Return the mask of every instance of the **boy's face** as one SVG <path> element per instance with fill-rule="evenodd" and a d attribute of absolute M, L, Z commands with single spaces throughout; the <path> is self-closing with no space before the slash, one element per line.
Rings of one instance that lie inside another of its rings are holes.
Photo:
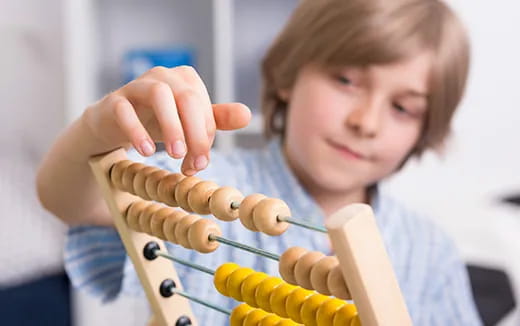
<path fill-rule="evenodd" d="M 411 151 L 419 139 L 427 109 L 428 78 L 431 65 L 431 57 L 427 52 L 396 63 L 378 66 L 370 66 L 365 68 L 349 67 L 327 70 L 311 65 L 304 67 L 300 72 L 293 88 L 281 94 L 289 103 L 285 134 L 285 152 L 290 165 L 300 179 L 311 191 L 346 192 L 361 190 L 389 175 L 396 170 Z"/>

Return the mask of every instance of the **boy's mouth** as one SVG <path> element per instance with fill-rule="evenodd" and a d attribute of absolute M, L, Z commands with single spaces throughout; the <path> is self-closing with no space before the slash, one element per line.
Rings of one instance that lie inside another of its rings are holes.
<path fill-rule="evenodd" d="M 363 160 L 367 160 L 367 156 L 358 151 L 353 149 L 345 144 L 341 144 L 336 142 L 329 139 L 325 141 L 332 147 L 338 151 L 345 157 L 349 159 Z"/>

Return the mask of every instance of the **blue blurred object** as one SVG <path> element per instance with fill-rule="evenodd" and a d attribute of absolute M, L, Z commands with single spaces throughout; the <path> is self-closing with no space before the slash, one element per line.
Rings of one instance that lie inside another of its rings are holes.
<path fill-rule="evenodd" d="M 131 50 L 124 55 L 123 62 L 123 82 L 127 83 L 139 76 L 154 66 L 163 66 L 169 68 L 182 65 L 186 65 L 195 66 L 194 51 L 190 48 L 186 48 L 174 47 L 176 48 L 152 49 L 139 49 Z"/>

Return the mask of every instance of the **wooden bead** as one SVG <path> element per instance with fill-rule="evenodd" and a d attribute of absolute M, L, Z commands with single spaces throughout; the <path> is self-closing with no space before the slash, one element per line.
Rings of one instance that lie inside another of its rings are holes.
<path fill-rule="evenodd" d="M 136 231 L 141 232 L 140 226 L 139 222 L 140 216 L 144 210 L 150 203 L 145 201 L 140 200 L 133 203 L 132 203 L 127 212 L 126 218 L 127 224 L 132 230 Z"/>
<path fill-rule="evenodd" d="M 146 167 L 144 164 L 135 162 L 131 164 L 124 170 L 122 177 L 122 183 L 124 190 L 130 193 L 135 194 L 136 194 L 136 192 L 133 186 L 134 180 L 138 172 L 145 168 Z"/>
<path fill-rule="evenodd" d="M 148 196 L 151 200 L 159 201 L 158 194 L 158 185 L 161 180 L 169 174 L 169 172 L 165 170 L 159 169 L 149 175 L 145 182 L 145 189 Z"/>
<path fill-rule="evenodd" d="M 188 212 L 194 212 L 189 205 L 188 200 L 188 192 L 198 183 L 202 180 L 194 176 L 190 176 L 185 178 L 176 185 L 175 192 L 175 198 L 179 206 Z"/>
<path fill-rule="evenodd" d="M 316 320 L 318 325 L 333 325 L 333 321 L 336 314 L 343 306 L 347 305 L 347 302 L 336 298 L 327 301 L 322 304 L 318 309 L 316 316 Z"/>
<path fill-rule="evenodd" d="M 323 253 L 316 251 L 311 251 L 302 256 L 295 264 L 294 273 L 297 284 L 302 287 L 310 290 L 313 289 L 310 278 L 310 274 L 314 264 L 315 264 L 325 256 Z"/>
<path fill-rule="evenodd" d="M 343 306 L 336 312 L 336 313 L 333 319 L 333 326 L 339 326 L 350 325 L 352 321 L 357 314 L 357 310 L 354 304 L 347 304 Z"/>
<path fill-rule="evenodd" d="M 298 288 L 291 292 L 288 297 L 286 303 L 286 310 L 289 317 L 296 322 L 300 323 L 302 322 L 300 312 L 301 312 L 301 308 L 304 302 L 310 297 L 317 294 L 313 291 L 307 290 L 302 288 Z"/>
<path fill-rule="evenodd" d="M 198 183 L 188 192 L 188 196 L 187 201 L 188 201 L 188 205 L 195 213 L 205 215 L 211 213 L 209 204 L 210 198 L 215 190 L 216 190 L 220 187 L 217 184 L 211 181 L 203 181 Z"/>
<path fill-rule="evenodd" d="M 248 314 L 252 311 L 253 311 L 253 308 L 244 303 L 242 303 L 233 309 L 231 314 L 230 317 L 230 326 L 243 326 L 244 320 Z"/>
<path fill-rule="evenodd" d="M 163 208 L 159 209 L 156 213 L 152 215 L 150 223 L 151 230 L 151 234 L 154 236 L 159 238 L 163 240 L 167 240 L 166 236 L 164 233 L 163 226 L 166 219 L 172 212 L 172 209 L 168 207 L 161 207 Z"/>
<path fill-rule="evenodd" d="M 177 243 L 184 247 L 185 248 L 189 249 L 193 249 L 190 245 L 188 238 L 188 231 L 191 226 L 197 221 L 201 219 L 201 217 L 197 215 L 191 215 L 191 214 L 183 217 L 177 224 L 175 228 L 175 237 L 177 241 Z"/>
<path fill-rule="evenodd" d="M 151 234 L 152 230 L 151 229 L 151 221 L 152 217 L 156 212 L 162 208 L 162 206 L 158 204 L 152 203 L 146 207 L 139 217 L 139 224 L 141 232 L 148 233 L 146 234 Z"/>
<path fill-rule="evenodd" d="M 114 164 L 110 170 L 110 178 L 113 186 L 119 190 L 124 191 L 124 187 L 122 183 L 123 179 L 122 178 L 124 172 L 127 167 L 133 163 L 132 161 L 128 160 L 123 160 Z"/>
<path fill-rule="evenodd" d="M 269 298 L 270 302 L 270 306 L 272 307 L 272 312 L 276 314 L 281 317 L 285 318 L 289 317 L 287 313 L 286 307 L 286 303 L 287 299 L 291 292 L 297 289 L 298 287 L 287 283 L 283 283 L 274 290 Z"/>
<path fill-rule="evenodd" d="M 217 268 L 214 275 L 213 280 L 214 285 L 218 292 L 225 296 L 229 297 L 229 293 L 227 287 L 227 280 L 230 275 L 236 270 L 240 268 L 239 264 L 233 263 L 224 263 Z"/>
<path fill-rule="evenodd" d="M 313 289 L 325 295 L 331 295 L 331 292 L 329 290 L 327 280 L 329 274 L 332 268 L 333 268 L 339 264 L 337 257 L 333 256 L 326 256 L 320 260 L 311 268 L 310 277 L 310 282 Z"/>
<path fill-rule="evenodd" d="M 333 268 L 330 271 L 327 278 L 327 284 L 328 288 L 332 295 L 338 298 L 345 300 L 351 300 L 351 295 L 348 289 L 348 287 L 344 279 L 341 269 L 339 265 L 338 265 Z"/>
<path fill-rule="evenodd" d="M 276 198 L 266 198 L 261 201 L 254 207 L 253 216 L 254 225 L 259 231 L 272 236 L 276 236 L 285 232 L 289 225 L 287 222 L 280 222 L 277 218 L 287 217 L 291 215 L 289 208 L 285 202 Z"/>
<path fill-rule="evenodd" d="M 305 325 L 313 326 L 317 326 L 317 312 L 320 306 L 329 300 L 333 300 L 330 297 L 319 294 L 315 294 L 306 300 L 303 304 L 300 312 L 302 323 Z"/>
<path fill-rule="evenodd" d="M 242 299 L 241 290 L 242 284 L 246 278 L 255 272 L 252 268 L 240 267 L 231 273 L 228 278 L 226 288 L 229 296 L 239 301 L 243 301 Z"/>
<path fill-rule="evenodd" d="M 217 219 L 225 221 L 233 221 L 239 217 L 239 209 L 235 209 L 231 207 L 231 203 L 235 202 L 240 204 L 244 198 L 243 194 L 235 188 L 229 187 L 221 187 L 214 192 L 211 196 L 209 202 L 209 209 L 211 212 Z"/>
<path fill-rule="evenodd" d="M 283 279 L 287 282 L 291 284 L 298 285 L 294 273 L 294 268 L 297 262 L 302 256 L 308 252 L 308 250 L 304 248 L 295 246 L 297 247 L 292 247 L 288 249 L 280 256 L 279 263 L 279 272 Z"/>
<path fill-rule="evenodd" d="M 270 276 L 265 273 L 261 272 L 256 272 L 251 274 L 243 281 L 241 289 L 240 288 L 242 300 L 252 307 L 258 307 L 256 300 L 256 290 L 259 284 Z"/>
<path fill-rule="evenodd" d="M 253 211 L 256 205 L 262 200 L 266 198 L 266 196 L 262 194 L 251 194 L 253 195 L 246 196 L 240 205 L 239 210 L 239 217 L 242 224 L 248 229 L 252 231 L 258 231 L 258 230 L 254 223 L 253 218 Z"/>
<path fill-rule="evenodd" d="M 173 242 L 171 243 L 179 244 L 178 240 L 177 239 L 175 231 L 178 224 L 184 217 L 188 215 L 187 213 L 180 210 L 176 210 L 172 209 L 171 212 L 166 218 L 163 224 L 163 233 L 168 241 Z"/>
<path fill-rule="evenodd" d="M 134 179 L 133 184 L 133 189 L 135 190 L 135 194 L 140 197 L 146 200 L 151 200 L 146 191 L 146 189 L 145 184 L 147 179 L 153 172 L 161 170 L 159 168 L 151 166 L 147 166 L 142 169 L 138 171 Z"/>
<path fill-rule="evenodd" d="M 274 290 L 279 286 L 284 283 L 283 280 L 277 277 L 268 277 L 258 285 L 257 289 L 255 294 L 258 307 L 268 312 L 273 312 L 270 303 L 270 297 Z"/>
<path fill-rule="evenodd" d="M 248 314 L 247 314 L 244 320 L 243 325 L 244 326 L 258 326 L 258 325 L 262 320 L 268 316 L 268 314 L 264 311 L 260 309 L 255 309 Z"/>
<path fill-rule="evenodd" d="M 170 173 L 161 179 L 158 184 L 157 189 L 157 194 L 159 201 L 160 201 L 170 206 L 177 207 L 178 204 L 175 198 L 175 188 L 180 181 L 185 178 L 182 174 L 176 173 Z"/>
<path fill-rule="evenodd" d="M 208 219 L 200 219 L 190 226 L 188 230 L 188 241 L 191 247 L 195 250 L 201 253 L 207 253 L 215 251 L 219 246 L 219 242 L 209 240 L 209 235 L 221 236 L 222 234 L 220 227 L 213 221 Z"/>

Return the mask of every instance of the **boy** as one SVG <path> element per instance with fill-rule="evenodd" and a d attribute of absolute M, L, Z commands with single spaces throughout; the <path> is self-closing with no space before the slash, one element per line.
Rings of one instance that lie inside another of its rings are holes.
<path fill-rule="evenodd" d="M 70 233 L 67 254 L 68 271 L 75 285 L 86 287 L 110 299 L 122 291 L 140 290 L 135 273 L 127 260 L 117 233 L 111 227 L 111 218 L 86 163 L 89 157 L 121 146 L 134 148 L 148 158 L 146 163 L 190 175 L 198 172 L 202 178 L 238 188 L 245 194 L 258 192 L 285 200 L 295 216 L 304 217 L 320 225 L 337 208 L 355 202 L 367 202 L 374 208 L 379 226 L 412 318 L 417 325 L 479 325 L 469 289 L 467 276 L 450 240 L 424 219 L 409 211 L 377 189 L 377 183 L 401 168 L 410 157 L 441 145 L 448 133 L 451 118 L 462 96 L 468 71 L 469 47 L 464 29 L 449 8 L 438 0 L 308 0 L 301 3 L 267 54 L 263 64 L 263 110 L 268 136 L 276 135 L 265 150 L 238 150 L 226 157 L 214 152 L 209 166 L 209 153 L 216 129 L 226 130 L 244 127 L 250 119 L 250 111 L 240 103 L 212 105 L 203 82 L 195 71 L 189 67 L 155 68 L 92 105 L 56 142 L 42 165 L 38 180 L 38 189 L 43 205 L 70 225 L 87 224 L 100 226 L 73 228 Z M 246 231 L 235 223 L 221 224 L 224 235 L 279 254 L 290 246 L 298 245 L 309 249 L 330 252 L 326 236 L 294 227 L 277 239 Z M 175 255 L 213 268 L 226 261 L 239 261 L 242 265 L 277 274 L 277 264 L 228 248 L 221 248 L 211 255 L 203 255 L 172 246 Z M 179 274 L 187 290 L 214 302 L 223 300 L 212 287 L 210 278 L 178 266 Z M 225 315 L 192 305 L 201 324 L 223 325 L 227 323 Z M 154 141 L 163 141 L 167 152 L 154 155 Z M 182 166 L 168 156 L 183 159 Z"/>

